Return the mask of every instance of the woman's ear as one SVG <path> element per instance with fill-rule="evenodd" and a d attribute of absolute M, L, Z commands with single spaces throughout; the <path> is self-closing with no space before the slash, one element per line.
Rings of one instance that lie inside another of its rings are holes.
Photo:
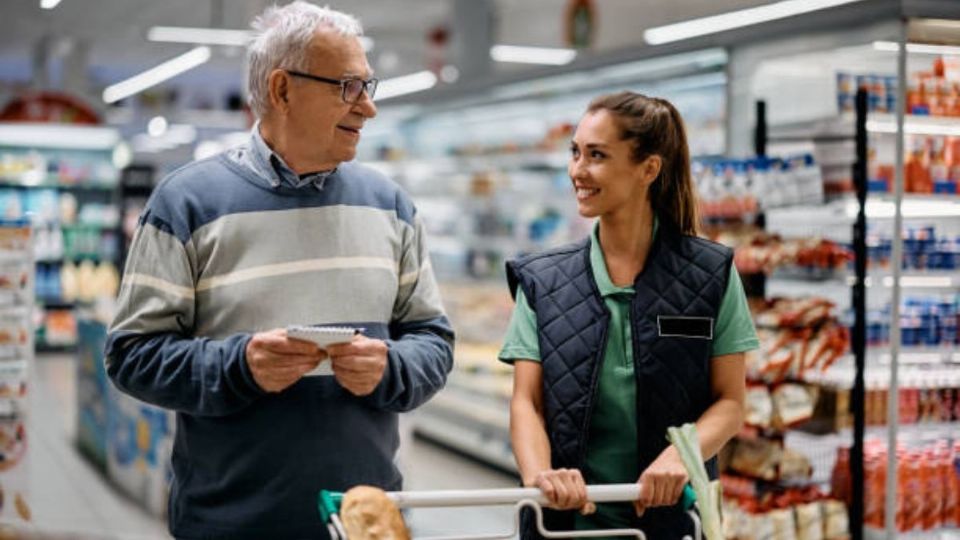
<path fill-rule="evenodd" d="M 661 156 L 655 154 L 647 157 L 640 165 L 641 178 L 644 184 L 649 185 L 653 183 L 658 177 L 662 169 L 663 164 L 663 160 Z"/>
<path fill-rule="evenodd" d="M 289 101 L 288 96 L 289 88 L 289 78 L 281 69 L 276 69 L 271 72 L 268 79 L 268 90 L 269 100 L 274 110 L 286 114 L 289 110 Z"/>

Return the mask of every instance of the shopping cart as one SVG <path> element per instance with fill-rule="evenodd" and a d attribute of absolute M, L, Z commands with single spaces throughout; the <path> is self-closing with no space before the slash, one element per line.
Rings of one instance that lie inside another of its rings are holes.
<path fill-rule="evenodd" d="M 506 533 L 476 535 L 432 536 L 428 540 L 493 540 L 514 538 L 520 531 L 520 511 L 524 508 L 529 508 L 535 513 L 537 529 L 544 538 L 578 538 L 618 536 L 646 540 L 645 534 L 639 529 L 614 529 L 595 531 L 549 531 L 544 528 L 542 506 L 547 504 L 547 500 L 538 488 L 509 488 L 505 489 L 419 491 L 388 492 L 387 496 L 400 508 L 426 508 L 513 505 L 515 509 L 513 530 Z M 319 493 L 318 502 L 319 512 L 333 540 L 349 540 L 338 515 L 343 494 L 324 490 Z M 629 502 L 639 499 L 640 486 L 636 483 L 587 486 L 587 499 L 596 503 Z M 694 508 L 696 498 L 691 487 L 686 485 L 681 503 L 694 524 L 694 536 L 685 535 L 682 540 L 702 540 L 702 530 L 700 518 Z"/>

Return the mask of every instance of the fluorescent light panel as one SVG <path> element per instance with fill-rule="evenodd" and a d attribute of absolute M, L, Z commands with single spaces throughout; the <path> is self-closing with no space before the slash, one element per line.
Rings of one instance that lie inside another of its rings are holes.
<path fill-rule="evenodd" d="M 420 72 L 384 80 L 379 82 L 376 94 L 376 101 L 381 101 L 395 97 L 426 90 L 431 88 L 437 84 L 437 78 L 432 72 L 424 70 Z"/>
<path fill-rule="evenodd" d="M 201 45 L 246 46 L 253 36 L 252 32 L 247 30 L 193 27 L 155 26 L 148 31 L 147 40 L 154 42 L 191 43 Z M 358 36 L 365 51 L 369 52 L 374 47 L 374 40 L 367 36 Z"/>
<path fill-rule="evenodd" d="M 548 65 L 563 65 L 572 62 L 577 54 L 576 50 L 561 48 L 530 47 L 506 45 L 494 45 L 490 50 L 490 55 L 493 60 L 500 62 L 505 62 Z"/>
<path fill-rule="evenodd" d="M 942 55 L 960 55 L 960 46 L 937 45 L 914 43 L 908 43 L 906 46 L 908 53 Z M 878 51 L 885 52 L 898 52 L 900 48 L 899 43 L 891 41 L 874 41 L 873 48 Z"/>
<path fill-rule="evenodd" d="M 752 25 L 861 1 L 862 0 L 784 0 L 770 4 L 682 22 L 648 29 L 644 33 L 644 40 L 650 45 L 658 45 L 721 32 Z"/>
<path fill-rule="evenodd" d="M 244 46 L 252 38 L 252 33 L 245 30 L 240 30 L 209 28 L 154 26 L 148 31 L 147 40 L 154 42 L 164 42 L 187 43 L 211 45 Z"/>
<path fill-rule="evenodd" d="M 106 88 L 103 93 L 103 101 L 109 104 L 140 92 L 205 63 L 211 58 L 211 51 L 209 47 L 201 46 L 193 49 L 183 54 L 135 76 Z"/>

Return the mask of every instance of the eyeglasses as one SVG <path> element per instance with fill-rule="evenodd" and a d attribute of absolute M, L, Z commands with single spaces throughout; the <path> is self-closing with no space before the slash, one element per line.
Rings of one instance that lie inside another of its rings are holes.
<path fill-rule="evenodd" d="M 350 78 L 341 80 L 328 78 L 305 73 L 291 70 L 286 70 L 289 75 L 297 77 L 339 86 L 341 87 L 341 96 L 344 102 L 351 104 L 355 104 L 360 100 L 362 93 L 366 92 L 367 96 L 372 100 L 374 97 L 379 80 L 375 78 L 365 80 L 357 78 Z"/>

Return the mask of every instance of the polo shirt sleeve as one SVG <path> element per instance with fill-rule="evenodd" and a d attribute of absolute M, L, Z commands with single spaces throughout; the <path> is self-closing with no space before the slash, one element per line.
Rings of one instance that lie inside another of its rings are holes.
<path fill-rule="evenodd" d="M 541 360 L 538 341 L 536 315 L 530 306 L 522 290 L 518 288 L 516 296 L 516 301 L 503 344 L 498 357 L 503 362 L 511 364 L 516 360 L 529 360 L 538 362 Z"/>
<path fill-rule="evenodd" d="M 712 351 L 713 357 L 744 352 L 759 348 L 759 342 L 746 298 L 742 283 L 736 268 L 732 264 L 726 290 L 722 299 L 716 322 Z"/>

